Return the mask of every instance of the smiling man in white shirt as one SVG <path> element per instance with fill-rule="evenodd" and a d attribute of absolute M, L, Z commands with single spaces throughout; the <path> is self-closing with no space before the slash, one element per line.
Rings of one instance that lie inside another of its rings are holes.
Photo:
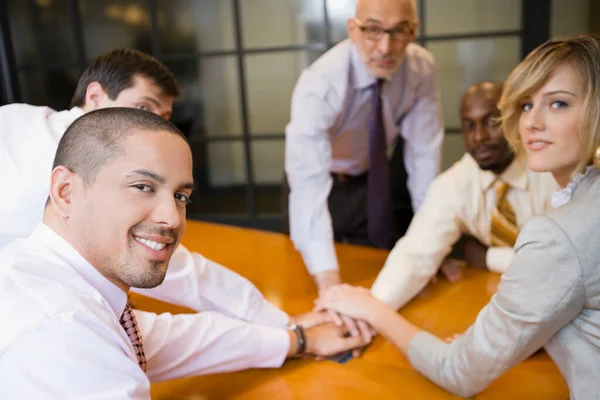
<path fill-rule="evenodd" d="M 0 187 L 6 188 L 5 195 L 0 196 L 0 250 L 17 238 L 27 238 L 41 220 L 49 188 L 49 175 L 58 142 L 69 125 L 87 112 L 102 108 L 119 106 L 148 110 L 166 119 L 171 117 L 173 103 L 180 92 L 175 78 L 165 65 L 147 54 L 131 49 L 118 49 L 100 56 L 91 62 L 80 78 L 73 97 L 71 109 L 57 112 L 47 107 L 40 107 L 23 104 L 11 104 L 0 108 Z M 285 327 L 289 322 L 318 323 L 324 319 L 319 315 L 312 313 L 292 318 L 264 298 L 258 289 L 246 279 L 197 253 L 191 253 L 181 244 L 174 253 L 165 281 L 158 287 L 150 290 L 133 289 L 142 294 L 199 311 L 215 310 L 227 315 L 266 326 Z"/>
<path fill-rule="evenodd" d="M 208 373 L 280 366 L 287 357 L 304 354 L 326 356 L 364 344 L 362 337 L 345 337 L 342 329 L 329 323 L 306 329 L 295 327 L 291 330 L 253 325 L 243 321 L 209 313 L 179 315 L 133 312 L 126 303 L 129 287 L 153 288 L 164 280 L 171 257 L 185 232 L 186 208 L 193 186 L 191 150 L 182 133 L 169 122 L 149 112 L 121 107 L 100 109 L 86 114 L 71 125 L 59 143 L 50 178 L 50 188 L 43 219 L 29 238 L 12 241 L 0 254 L 0 319 L 4 325 L 0 332 L 0 398 L 54 398 L 149 399 L 150 382 Z"/>
<path fill-rule="evenodd" d="M 558 187 L 550 174 L 541 174 L 530 171 L 517 162 L 497 122 L 500 113 L 497 107 L 502 91 L 502 84 L 494 82 L 481 82 L 468 88 L 462 100 L 460 109 L 462 128 L 467 153 L 454 165 L 434 180 L 428 190 L 422 206 L 415 215 L 405 236 L 398 241 L 388 257 L 371 290 L 374 296 L 395 308 L 400 308 L 413 298 L 435 275 L 454 245 L 463 234 L 471 236 L 482 244 L 473 246 L 472 263 L 500 273 L 504 272 L 514 255 L 512 247 L 519 230 L 529 218 L 544 211 L 548 207 L 551 195 Z"/>

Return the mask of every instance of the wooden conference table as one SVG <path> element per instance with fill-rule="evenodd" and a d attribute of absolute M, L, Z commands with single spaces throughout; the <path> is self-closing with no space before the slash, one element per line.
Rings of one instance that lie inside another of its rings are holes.
<path fill-rule="evenodd" d="M 156 400 L 249 399 L 448 399 L 456 397 L 437 387 L 411 368 L 406 358 L 387 341 L 379 335 L 362 356 L 343 365 L 328 361 L 294 360 L 286 362 L 281 369 L 247 371 L 175 380 L 151 385 L 152 398 Z M 316 296 L 315 288 L 290 240 L 284 235 L 213 224 L 190 221 L 183 242 L 191 251 L 197 251 L 239 273 L 254 283 L 270 301 L 291 314 L 309 311 Z M 497 287 L 499 275 L 468 267 L 459 283 L 451 284 L 442 279 L 430 285 L 401 312 L 409 320 L 441 337 L 462 332 L 473 322 L 480 309 L 485 305 Z M 569 395 L 566 383 L 554 364 L 545 353 L 537 354 L 510 370 L 476 398 L 481 399 L 567 399 Z M 372 284 L 386 257 L 385 251 L 348 245 L 338 245 L 337 249 L 343 281 L 368 287 Z M 157 312 L 181 312 L 186 310 L 134 294 L 136 307 Z"/>

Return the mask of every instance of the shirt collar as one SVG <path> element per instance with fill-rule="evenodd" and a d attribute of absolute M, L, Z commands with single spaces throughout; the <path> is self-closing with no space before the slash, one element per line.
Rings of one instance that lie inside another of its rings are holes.
<path fill-rule="evenodd" d="M 377 80 L 369 71 L 364 62 L 361 58 L 355 45 L 351 41 L 350 48 L 350 62 L 353 87 L 356 89 L 363 89 L 371 86 L 375 84 Z M 399 66 L 392 76 L 392 80 L 401 73 Z M 401 63 L 404 63 L 405 55 Z"/>
<path fill-rule="evenodd" d="M 375 83 L 377 79 L 369 72 L 365 64 L 361 58 L 355 45 L 352 42 L 350 47 L 351 51 L 350 59 L 353 81 L 353 85 L 355 89 L 362 89 L 371 86 Z"/>
<path fill-rule="evenodd" d="M 525 168 L 515 159 L 509 165 L 499 176 L 488 170 L 481 170 L 474 159 L 470 158 L 478 167 L 482 192 L 486 192 L 498 178 L 507 183 L 510 187 L 526 191 L 528 188 L 528 177 Z"/>
<path fill-rule="evenodd" d="M 551 199 L 552 207 L 555 208 L 561 207 L 570 201 L 575 190 L 586 177 L 590 176 L 597 171 L 594 165 L 589 165 L 583 173 L 579 173 L 575 174 L 566 187 L 553 193 Z"/>
<path fill-rule="evenodd" d="M 31 239 L 40 242 L 52 252 L 59 255 L 59 257 L 65 260 L 69 265 L 76 272 L 90 285 L 96 290 L 103 299 L 107 301 L 117 318 L 121 317 L 127 301 L 127 294 L 122 290 L 107 279 L 95 268 L 78 252 L 66 241 L 53 230 L 43 223 L 40 223 L 32 234 Z"/>
<path fill-rule="evenodd" d="M 73 117 L 73 121 L 78 118 L 85 114 L 85 111 L 79 107 L 75 106 L 77 107 L 74 107 L 69 110 L 68 109 L 69 114 Z"/>

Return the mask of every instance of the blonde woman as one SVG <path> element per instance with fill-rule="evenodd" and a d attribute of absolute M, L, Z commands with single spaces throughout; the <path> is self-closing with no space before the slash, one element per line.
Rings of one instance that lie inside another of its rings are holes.
<path fill-rule="evenodd" d="M 554 209 L 543 216 L 533 217 L 523 229 L 515 246 L 516 253 L 513 262 L 503 276 L 497 292 L 469 329 L 455 341 L 448 343 L 412 325 L 393 310 L 371 296 L 367 289 L 341 285 L 330 288 L 317 302 L 317 308 L 327 308 L 368 322 L 407 355 L 413 367 L 440 386 L 457 395 L 468 397 L 481 391 L 508 369 L 523 360 L 541 347 L 545 347 L 568 382 L 572 399 L 596 399 L 600 390 L 600 217 L 600 174 L 593 166 L 595 151 L 600 144 L 600 37 L 588 35 L 548 41 L 533 51 L 509 76 L 500 102 L 503 130 L 518 154 L 526 155 L 527 162 L 532 171 L 550 171 L 562 189 L 552 197 Z"/>

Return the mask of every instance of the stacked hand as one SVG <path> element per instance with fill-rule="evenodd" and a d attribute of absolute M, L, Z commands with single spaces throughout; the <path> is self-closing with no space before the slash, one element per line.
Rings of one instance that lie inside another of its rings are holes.
<path fill-rule="evenodd" d="M 300 325 L 306 329 L 319 325 L 327 323 L 333 323 L 334 321 L 329 313 L 325 312 L 311 311 L 313 312 L 309 312 L 290 317 L 289 323 L 292 324 Z"/>
<path fill-rule="evenodd" d="M 314 326 L 305 331 L 307 344 L 305 355 L 315 356 L 317 360 L 321 360 L 326 357 L 352 349 L 360 348 L 368 344 L 362 336 L 348 336 L 346 331 L 343 327 L 329 323 Z"/>
<path fill-rule="evenodd" d="M 367 344 L 371 342 L 372 338 L 376 333 L 365 321 L 359 319 L 355 319 L 337 312 L 334 310 L 331 309 L 327 310 L 333 323 L 339 326 L 343 326 L 351 336 L 362 336 Z M 341 282 L 338 270 L 329 270 L 316 274 L 314 277 L 316 283 L 320 294 L 325 293 L 330 288 L 338 286 Z M 358 357 L 361 352 L 360 348 L 353 351 L 353 357 Z"/>
<path fill-rule="evenodd" d="M 315 311 L 328 310 L 343 314 L 348 317 L 360 320 L 364 323 L 371 321 L 373 312 L 379 308 L 381 303 L 371 295 L 370 291 L 363 287 L 357 287 L 346 284 L 332 286 L 332 287 L 322 292 L 320 296 L 315 302 Z"/>
<path fill-rule="evenodd" d="M 304 326 L 307 337 L 307 345 L 306 354 L 315 356 L 319 359 L 345 351 L 353 349 L 353 356 L 358 356 L 360 352 L 359 348 L 366 346 L 370 341 L 372 337 L 371 328 L 363 321 L 355 321 L 352 319 L 344 316 L 340 316 L 333 311 L 319 310 L 314 311 L 290 317 L 290 323 Z M 356 331 L 352 332 L 348 325 L 352 326 L 353 323 Z M 368 335 L 364 335 L 359 329 L 363 329 L 367 331 Z M 355 328 L 359 326 L 362 328 Z"/>

